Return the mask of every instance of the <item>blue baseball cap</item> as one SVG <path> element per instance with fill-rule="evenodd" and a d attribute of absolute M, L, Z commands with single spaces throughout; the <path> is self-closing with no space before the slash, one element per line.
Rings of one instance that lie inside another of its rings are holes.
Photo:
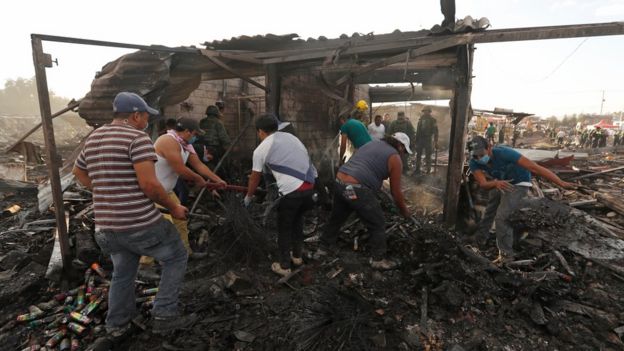
<path fill-rule="evenodd" d="M 134 93 L 128 92 L 120 92 L 115 96 L 113 103 L 113 111 L 117 113 L 147 112 L 151 115 L 159 115 L 159 111 L 153 108 L 149 107 L 142 97 Z"/>

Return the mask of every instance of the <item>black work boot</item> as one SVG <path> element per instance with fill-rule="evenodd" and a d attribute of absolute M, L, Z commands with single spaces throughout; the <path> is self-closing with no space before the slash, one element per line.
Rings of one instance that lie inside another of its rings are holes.
<path fill-rule="evenodd" d="M 192 314 L 178 316 L 166 317 L 154 317 L 152 331 L 157 334 L 164 334 L 178 330 L 181 330 L 189 328 L 197 321 L 198 317 L 195 313 L 190 313 Z"/>

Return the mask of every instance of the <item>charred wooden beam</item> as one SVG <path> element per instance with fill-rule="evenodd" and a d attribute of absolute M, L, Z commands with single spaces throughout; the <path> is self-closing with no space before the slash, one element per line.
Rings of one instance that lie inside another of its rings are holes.
<path fill-rule="evenodd" d="M 457 212 L 460 188 L 462 179 L 465 147 L 464 138 L 466 134 L 466 128 L 470 114 L 471 105 L 470 98 L 471 92 L 472 66 L 474 49 L 473 45 L 458 46 L 458 71 L 454 98 L 452 100 L 452 122 L 450 135 L 449 154 L 449 163 L 447 175 L 446 190 L 446 195 L 444 198 L 444 218 L 446 223 L 450 225 L 454 225 L 457 219 Z"/>
<path fill-rule="evenodd" d="M 450 99 L 452 96 L 452 90 L 427 90 L 420 86 L 410 87 L 412 86 L 385 86 L 383 87 L 369 87 L 369 96 L 372 102 L 386 102 L 409 101 L 432 100 L 441 100 Z"/>
<path fill-rule="evenodd" d="M 275 114 L 279 115 L 280 100 L 281 90 L 281 77 L 279 73 L 278 68 L 276 64 L 271 64 L 266 66 L 265 80 L 269 90 L 266 94 L 266 112 Z"/>
<path fill-rule="evenodd" d="M 582 24 L 540 27 L 517 28 L 511 29 L 490 30 L 482 32 L 466 34 L 470 38 L 469 43 L 487 43 L 517 41 L 535 40 L 556 39 L 598 36 L 619 35 L 624 35 L 624 22 L 611 22 L 607 23 Z"/>
<path fill-rule="evenodd" d="M 205 55 L 210 61 L 224 70 L 245 81 L 265 91 L 265 92 L 269 90 L 263 85 L 244 75 L 238 72 L 234 69 L 229 66 L 216 57 L 211 56 L 210 52 L 206 52 L 206 50 L 201 50 L 201 53 Z"/>

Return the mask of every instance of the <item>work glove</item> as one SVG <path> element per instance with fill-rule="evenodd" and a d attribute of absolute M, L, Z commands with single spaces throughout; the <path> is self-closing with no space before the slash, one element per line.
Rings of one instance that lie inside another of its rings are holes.
<path fill-rule="evenodd" d="M 253 198 L 253 196 L 246 195 L 243 201 L 244 207 L 248 208 L 251 203 Z"/>

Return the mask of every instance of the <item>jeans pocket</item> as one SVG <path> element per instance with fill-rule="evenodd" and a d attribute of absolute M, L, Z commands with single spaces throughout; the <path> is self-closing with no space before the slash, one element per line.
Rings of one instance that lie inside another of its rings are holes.
<path fill-rule="evenodd" d="M 102 231 L 96 231 L 94 234 L 94 238 L 96 242 L 100 248 L 103 254 L 108 255 L 112 253 L 112 247 L 109 239 L 106 233 Z"/>
<path fill-rule="evenodd" d="M 136 248 L 141 251 L 148 250 L 157 246 L 163 242 L 164 236 L 164 230 L 161 223 L 158 225 L 150 226 L 148 229 L 133 233 L 129 233 L 125 239 L 126 242 L 131 246 Z"/>

